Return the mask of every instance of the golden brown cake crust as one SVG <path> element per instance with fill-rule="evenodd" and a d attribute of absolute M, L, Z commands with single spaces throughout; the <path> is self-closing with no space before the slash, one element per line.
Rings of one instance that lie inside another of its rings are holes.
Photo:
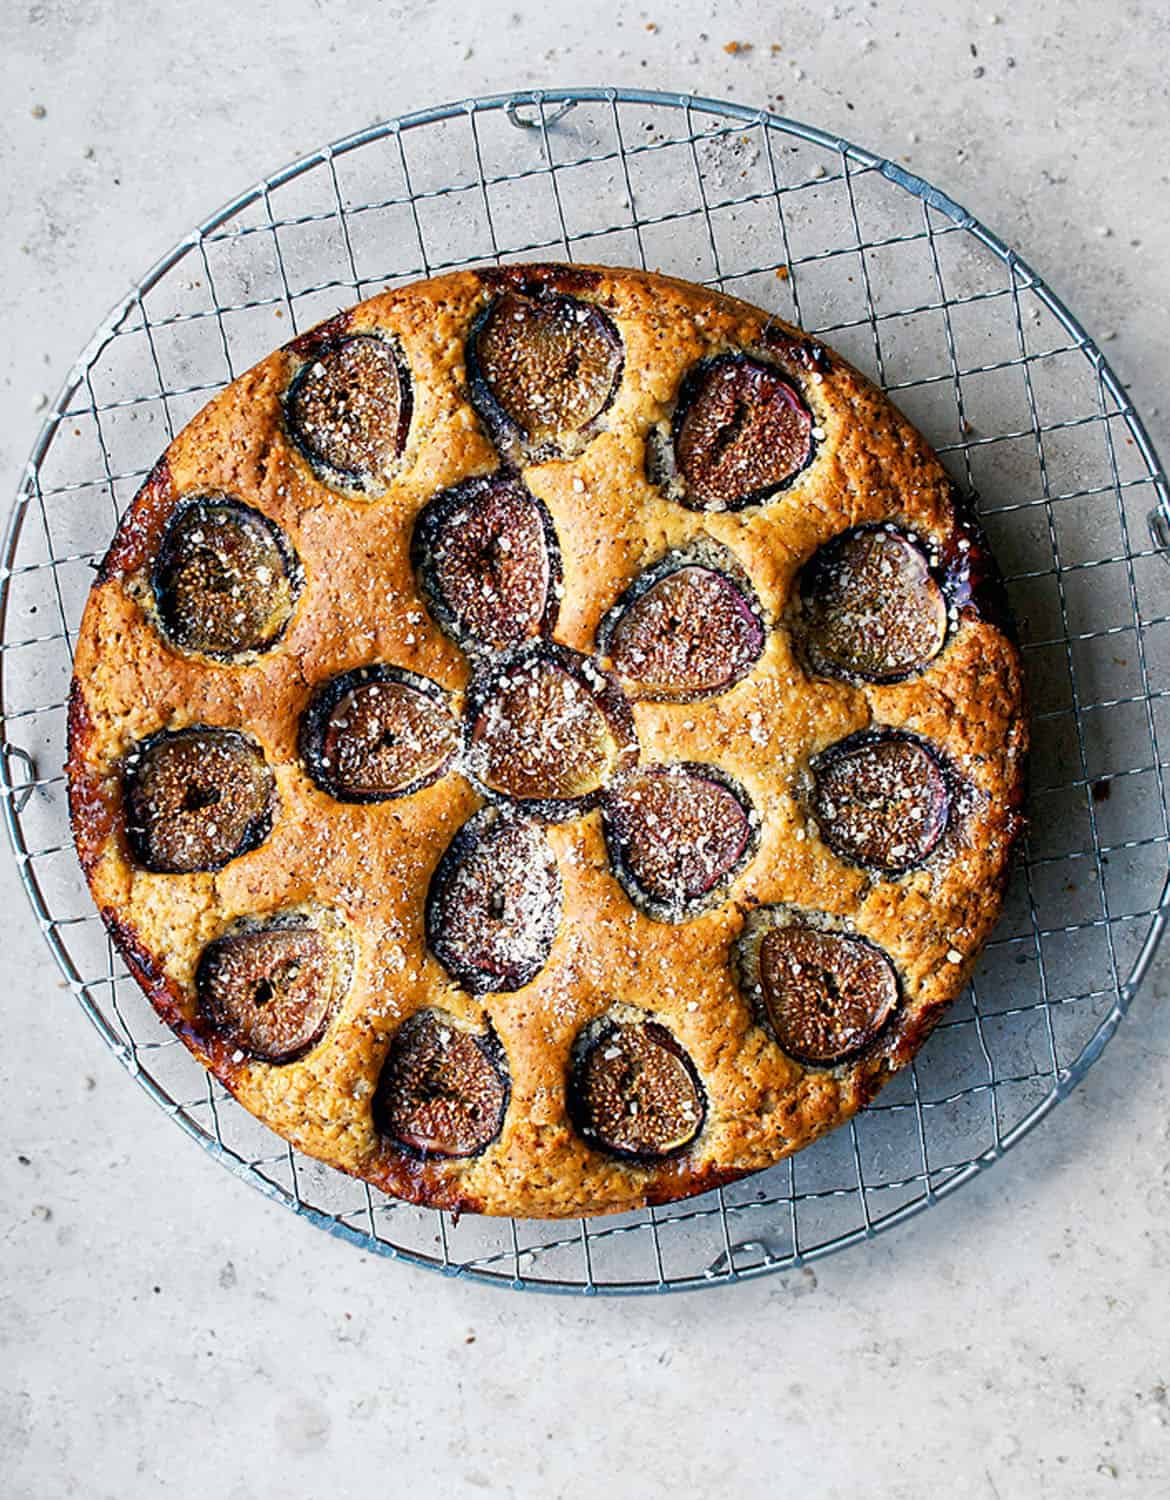
<path fill-rule="evenodd" d="M 175 439 L 124 518 L 88 600 L 76 653 L 68 768 L 75 843 L 95 900 L 129 966 L 166 1022 L 248 1109 L 298 1148 L 404 1198 L 446 1208 L 547 1217 L 624 1210 L 701 1191 L 777 1161 L 850 1117 L 912 1056 L 962 986 L 999 913 L 1010 852 L 1018 834 L 1027 733 L 1018 656 L 997 605 L 992 568 L 937 458 L 887 399 L 829 350 L 746 304 L 664 276 L 599 268 L 515 267 L 445 276 L 378 295 L 272 354 L 217 396 Z M 726 692 L 697 702 L 634 702 L 642 761 L 713 762 L 745 789 L 761 818 L 756 851 L 718 904 L 682 923 L 654 922 L 637 910 L 610 869 L 599 810 L 546 827 L 563 883 L 563 911 L 545 967 L 518 992 L 472 995 L 459 988 L 426 946 L 423 906 L 432 873 L 453 836 L 484 801 L 458 767 L 407 797 L 368 805 L 335 801 L 309 778 L 298 751 L 298 727 L 315 685 L 367 663 L 390 663 L 438 683 L 461 710 L 469 661 L 429 614 L 410 561 L 414 520 L 437 491 L 500 468 L 498 453 L 468 398 L 468 329 L 502 285 L 549 289 L 598 304 L 617 327 L 625 353 L 619 386 L 592 439 L 574 456 L 529 463 L 522 477 L 553 518 L 564 582 L 555 640 L 590 656 L 601 621 L 639 574 L 670 550 L 706 537 L 730 551 L 755 591 L 768 628 L 762 658 Z M 793 640 L 794 579 L 815 551 L 850 527 L 891 521 L 954 561 L 961 545 L 972 586 L 953 596 L 946 646 L 922 672 L 888 684 L 827 679 L 806 671 Z M 232 664 L 177 652 L 158 631 L 146 579 L 164 527 L 176 504 L 195 493 L 232 495 L 279 525 L 303 564 L 304 585 L 288 628 L 273 649 Z M 682 380 L 698 360 L 734 350 L 763 350 L 803 393 L 819 433 L 814 461 L 768 502 L 725 512 L 687 509 L 647 478 L 647 436 L 668 425 Z M 867 937 L 893 959 L 902 993 L 893 1021 L 858 1059 L 833 1067 L 804 1066 L 783 1052 L 741 988 L 735 950 L 748 913 L 780 904 L 821 913 Z M 214 873 L 151 874 L 132 859 L 121 800 L 124 757 L 138 741 L 188 724 L 238 727 L 258 741 L 275 773 L 279 808 L 270 836 Z M 309 904 L 341 914 L 353 942 L 352 979 L 321 1040 L 296 1060 L 277 1065 L 251 1058 L 201 1022 L 193 985 L 201 951 L 239 920 Z M 935 746 L 964 785 L 963 816 L 924 865 L 896 879 L 873 875 L 833 853 L 809 812 L 809 760 L 838 741 L 878 724 L 908 731 Z M 681 1154 L 653 1163 L 619 1159 L 589 1145 L 573 1128 L 565 1095 L 575 1037 L 599 1017 L 638 1012 L 660 1021 L 689 1055 L 708 1101 L 702 1131 Z M 287 432 L 281 401 L 295 372 L 333 337 L 369 330 L 391 337 L 409 373 L 413 404 L 403 460 L 382 495 L 358 495 L 326 485 Z M 400 1024 L 430 1006 L 479 1031 L 489 1021 L 507 1059 L 511 1093 L 499 1136 L 477 1156 L 421 1159 L 379 1133 L 372 1104 L 384 1061 Z"/>

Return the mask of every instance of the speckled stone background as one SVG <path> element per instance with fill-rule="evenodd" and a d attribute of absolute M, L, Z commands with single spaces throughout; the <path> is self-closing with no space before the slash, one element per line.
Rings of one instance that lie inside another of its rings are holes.
<path fill-rule="evenodd" d="M 225 1500 L 353 1494 L 554 1497 L 586 1493 L 849 1497 L 1154 1497 L 1170 1493 L 1170 950 L 1088 1082 L 1006 1161 L 959 1195 L 880 1241 L 787 1276 L 675 1299 L 566 1301 L 462 1285 L 359 1255 L 264 1200 L 183 1139 L 127 1080 L 58 981 L 7 858 L 0 862 L 0 950 L 5 954 L 0 1097 L 0 1496 L 218 1496 Z M 469 93 L 543 84 L 607 83 L 687 89 L 775 107 L 910 163 L 1020 247 L 1107 347 L 1163 453 L 1170 450 L 1166 371 L 1170 332 L 1170 106 L 1166 70 L 1170 12 L 1154 0 L 1061 5 L 991 0 L 966 12 L 929 4 L 723 5 L 622 6 L 582 0 L 565 9 L 519 0 L 240 4 L 235 0 L 7 0 L 0 8 L 0 304 L 3 320 L 0 492 L 11 495 L 46 401 L 96 323 L 135 275 L 220 201 L 297 153 L 377 118 Z"/>

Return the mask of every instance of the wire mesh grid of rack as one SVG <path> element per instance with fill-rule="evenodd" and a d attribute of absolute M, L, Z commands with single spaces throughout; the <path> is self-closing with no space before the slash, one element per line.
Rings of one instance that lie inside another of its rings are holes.
<path fill-rule="evenodd" d="M 1158 946 L 1169 900 L 1165 743 L 1170 743 L 1170 627 L 1163 542 L 1170 534 L 1170 496 L 1147 434 L 1113 371 L 1073 316 L 1025 263 L 949 198 L 889 162 L 807 126 L 729 103 L 641 91 L 593 89 L 518 93 L 448 105 L 377 125 L 302 159 L 243 194 L 189 235 L 137 284 L 101 327 L 66 382 L 40 434 L 8 527 L 0 575 L 3 810 L 17 860 L 41 928 L 74 994 L 128 1070 L 170 1116 L 235 1173 L 330 1231 L 376 1253 L 520 1288 L 591 1291 L 661 1290 L 717 1284 L 792 1266 L 871 1236 L 952 1192 L 1014 1143 L 1075 1086 L 1114 1032 Z M 820 335 L 879 382 L 929 438 L 961 487 L 975 494 L 1017 614 L 1033 711 L 1032 825 L 1000 925 L 969 987 L 921 1054 L 864 1115 L 793 1159 L 735 1185 L 683 1203 L 595 1221 L 551 1222 L 456 1218 L 391 1200 L 283 1145 L 214 1083 L 156 1019 L 103 932 L 72 853 L 61 765 L 72 646 L 92 574 L 119 517 L 167 441 L 217 390 L 286 338 L 362 296 L 439 270 L 532 257 L 649 266 L 742 296 Z"/>

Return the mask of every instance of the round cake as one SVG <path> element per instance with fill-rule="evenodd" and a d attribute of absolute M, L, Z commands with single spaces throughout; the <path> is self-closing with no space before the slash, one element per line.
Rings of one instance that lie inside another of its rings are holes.
<path fill-rule="evenodd" d="M 211 401 L 169 446 L 124 517 L 94 584 L 78 637 L 69 724 L 69 793 L 76 846 L 96 903 L 130 970 L 167 1024 L 248 1110 L 296 1147 L 397 1196 L 449 1209 L 546 1217 L 621 1211 L 697 1193 L 776 1162 L 852 1116 L 915 1053 L 962 986 L 997 917 L 1020 817 L 1027 733 L 1018 656 L 993 564 L 974 520 L 929 446 L 871 384 L 818 341 L 742 302 L 660 275 L 596 267 L 515 265 L 425 280 L 364 301 L 273 353 Z"/>

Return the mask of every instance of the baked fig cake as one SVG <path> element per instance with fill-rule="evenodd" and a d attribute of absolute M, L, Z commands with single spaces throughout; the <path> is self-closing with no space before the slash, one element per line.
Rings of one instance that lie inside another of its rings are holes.
<path fill-rule="evenodd" d="M 280 348 L 214 398 L 170 444 L 124 517 L 94 582 L 76 648 L 68 764 L 73 834 L 94 898 L 127 964 L 165 1022 L 247 1109 L 299 1149 L 403 1198 L 448 1209 L 547 1217 L 615 1212 L 697 1193 L 778 1161 L 849 1118 L 915 1053 L 962 986 L 997 916 L 1020 816 L 1027 729 L 1018 658 L 997 577 L 977 525 L 928 445 L 872 385 L 818 341 L 742 302 L 662 275 L 575 266 L 518 265 L 446 275 L 376 295 Z"/>

